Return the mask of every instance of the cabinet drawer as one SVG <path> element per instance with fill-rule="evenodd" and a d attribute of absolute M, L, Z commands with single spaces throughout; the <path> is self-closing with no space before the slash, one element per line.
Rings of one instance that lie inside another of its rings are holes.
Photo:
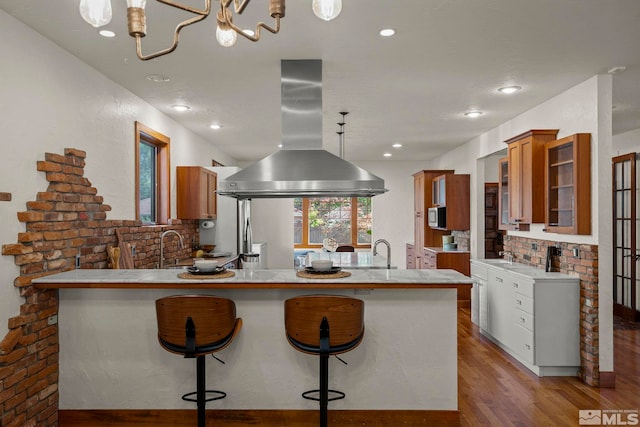
<path fill-rule="evenodd" d="M 511 282 L 513 287 L 516 292 L 531 298 L 533 298 L 534 294 L 533 289 L 533 282 L 523 278 L 522 279 L 514 275 L 509 277 L 512 278 Z"/>
<path fill-rule="evenodd" d="M 514 345 L 515 345 L 515 351 L 529 363 L 533 364 L 535 363 L 534 352 L 534 333 L 518 325 L 516 325 L 515 328 L 516 329 Z"/>
<path fill-rule="evenodd" d="M 514 304 L 516 308 L 533 315 L 534 304 L 533 299 L 517 292 L 516 292 L 514 296 Z"/>
<path fill-rule="evenodd" d="M 523 311 L 517 308 L 514 312 L 514 322 L 530 331 L 534 331 L 534 318 L 532 314 Z"/>

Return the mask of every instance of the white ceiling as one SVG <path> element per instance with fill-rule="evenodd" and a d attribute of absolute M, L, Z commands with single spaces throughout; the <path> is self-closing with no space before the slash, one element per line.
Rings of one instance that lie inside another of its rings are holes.
<path fill-rule="evenodd" d="M 106 28 L 116 32 L 116 38 L 106 40 L 80 18 L 77 0 L 0 0 L 1 8 L 240 161 L 257 160 L 276 150 L 280 139 L 280 59 L 323 59 L 324 148 L 337 153 L 339 111 L 349 111 L 345 131 L 346 157 L 350 160 L 381 160 L 383 152 L 393 152 L 392 160 L 427 160 L 456 147 L 577 84 L 619 65 L 627 70 L 614 76 L 614 134 L 640 128 L 640 0 L 344 0 L 342 13 L 335 21 L 325 22 L 314 17 L 310 0 L 289 0 L 279 35 L 265 33 L 257 44 L 240 37 L 234 48 L 221 48 L 215 41 L 215 20 L 213 16 L 182 31 L 179 47 L 172 54 L 144 63 L 135 56 L 135 40 L 127 35 L 125 0 L 112 0 L 113 20 Z M 174 27 L 186 14 L 151 0 L 147 4 L 147 37 L 142 41 L 145 54 L 169 46 Z M 242 27 L 252 27 L 257 20 L 268 20 L 267 0 L 253 0 L 244 15 L 233 20 Z M 496 92 L 497 87 L 517 84 L 524 89 L 510 97 Z M 152 73 L 170 77 L 169 83 L 153 83 L 144 77 Z M 382 39 L 377 31 L 390 26 L 397 31 L 395 38 Z M 181 114 L 169 109 L 170 104 L 187 103 L 192 109 Z M 485 114 L 473 120 L 463 115 L 469 109 L 481 109 Z M 184 0 L 186 4 L 201 8 L 204 1 Z M 209 126 L 218 122 L 223 128 L 214 132 Z M 390 148 L 395 141 L 404 144 L 402 149 Z"/>

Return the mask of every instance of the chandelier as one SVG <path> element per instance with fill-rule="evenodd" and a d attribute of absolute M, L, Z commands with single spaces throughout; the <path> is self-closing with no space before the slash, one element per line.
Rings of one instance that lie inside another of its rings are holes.
<path fill-rule="evenodd" d="M 269 14 L 274 20 L 273 27 L 261 21 L 256 24 L 255 31 L 243 30 L 233 23 L 233 16 L 242 14 L 251 0 L 205 0 L 204 9 L 198 9 L 170 0 L 155 0 L 158 2 L 190 13 L 194 16 L 179 23 L 174 31 L 172 44 L 168 48 L 146 55 L 142 54 L 142 39 L 146 34 L 146 20 L 145 9 L 147 0 L 127 0 L 127 17 L 129 34 L 136 39 L 136 54 L 142 60 L 147 60 L 171 53 L 178 47 L 180 31 L 185 27 L 205 19 L 211 13 L 211 2 L 219 1 L 220 7 L 216 15 L 217 20 L 216 39 L 221 46 L 228 47 L 235 45 L 238 34 L 254 42 L 259 41 L 262 29 L 275 34 L 280 31 L 280 19 L 285 17 L 285 0 L 269 0 Z M 80 0 L 80 14 L 86 22 L 97 28 L 108 24 L 112 18 L 111 0 Z M 312 0 L 312 9 L 315 15 L 321 19 L 328 21 L 338 16 L 342 8 L 342 0 Z"/>

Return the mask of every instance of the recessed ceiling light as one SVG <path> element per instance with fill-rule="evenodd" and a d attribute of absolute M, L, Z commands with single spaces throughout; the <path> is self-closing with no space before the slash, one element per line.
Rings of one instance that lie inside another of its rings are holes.
<path fill-rule="evenodd" d="M 216 130 L 218 130 L 222 128 L 222 126 L 218 124 L 214 124 L 210 125 L 210 128 Z"/>
<path fill-rule="evenodd" d="M 522 88 L 519 86 L 506 86 L 498 89 L 498 91 L 504 94 L 511 94 L 520 91 Z"/>
<path fill-rule="evenodd" d="M 177 111 L 181 112 L 186 111 L 192 109 L 189 106 L 180 104 L 174 104 L 176 105 L 171 105 L 171 108 Z"/>
<path fill-rule="evenodd" d="M 396 143 L 392 144 L 392 147 L 395 148 L 401 148 L 402 146 L 403 145 L 399 143 Z"/>
<path fill-rule="evenodd" d="M 388 153 L 384 153 L 383 156 L 386 157 L 391 157 L 392 155 L 393 154 L 386 152 Z"/>
<path fill-rule="evenodd" d="M 471 118 L 475 118 L 480 116 L 484 113 L 482 112 L 477 110 L 473 110 L 471 111 L 465 112 L 464 115 Z"/>
<path fill-rule="evenodd" d="M 386 29 L 382 29 L 379 34 L 384 37 L 389 37 L 394 35 L 396 30 L 389 28 Z"/>
<path fill-rule="evenodd" d="M 278 144 L 277 146 L 278 148 L 282 148 L 283 146 L 283 144 Z"/>
<path fill-rule="evenodd" d="M 623 66 L 617 66 L 612 68 L 607 71 L 610 74 L 617 74 L 625 71 L 627 67 Z"/>
<path fill-rule="evenodd" d="M 99 31 L 99 33 L 100 35 L 107 38 L 111 38 L 115 37 L 115 33 L 113 31 L 107 30 L 103 30 Z"/>
<path fill-rule="evenodd" d="M 150 74 L 145 76 L 146 79 L 157 83 L 162 83 L 170 81 L 170 78 L 166 76 L 158 74 Z"/>

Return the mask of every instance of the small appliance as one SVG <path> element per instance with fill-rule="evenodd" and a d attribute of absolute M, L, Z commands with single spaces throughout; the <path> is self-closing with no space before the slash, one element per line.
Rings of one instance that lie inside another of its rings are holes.
<path fill-rule="evenodd" d="M 433 228 L 444 229 L 446 228 L 446 207 L 433 207 L 428 209 L 428 219 L 427 217 L 429 227 Z"/>

